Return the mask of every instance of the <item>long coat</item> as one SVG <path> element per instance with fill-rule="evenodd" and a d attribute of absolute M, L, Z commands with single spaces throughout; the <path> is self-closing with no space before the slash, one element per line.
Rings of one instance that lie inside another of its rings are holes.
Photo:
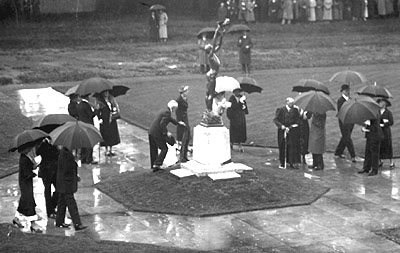
<path fill-rule="evenodd" d="M 41 165 L 40 163 L 39 169 L 38 176 L 42 178 L 45 182 L 45 180 L 50 181 L 55 181 L 55 179 L 57 171 L 57 162 L 59 154 L 58 148 L 45 141 L 44 142 L 43 141 L 37 150 L 36 149 L 36 154 L 41 156 L 42 158 Z"/>
<path fill-rule="evenodd" d="M 115 102 L 108 102 L 108 103 L 103 99 L 105 98 L 101 98 L 100 100 L 99 98 L 100 104 L 100 108 L 97 115 L 102 121 L 100 125 L 100 132 L 102 136 L 104 141 L 99 144 L 102 146 L 112 146 L 116 145 L 120 143 L 120 139 L 117 121 L 116 119 L 112 119 L 111 116 L 112 112 L 116 112 L 119 111 L 118 106 Z"/>
<path fill-rule="evenodd" d="M 57 178 L 56 188 L 57 192 L 62 193 L 75 193 L 78 188 L 78 175 L 77 164 L 72 153 L 67 148 L 63 147 L 60 152 L 58 159 L 58 163 Z"/>
<path fill-rule="evenodd" d="M 188 108 L 188 104 L 187 100 L 183 99 L 182 96 L 180 96 L 175 100 L 178 102 L 178 106 L 175 112 L 176 114 L 176 120 L 179 121 L 183 121 L 186 125 L 186 127 L 184 126 L 178 125 L 176 135 L 177 133 L 177 139 L 178 141 L 182 141 L 185 128 L 188 127 L 189 129 L 189 121 L 187 112 Z"/>
<path fill-rule="evenodd" d="M 316 22 L 316 0 L 309 0 L 309 8 L 308 21 L 314 22 L 315 20 Z"/>
<path fill-rule="evenodd" d="M 159 17 L 159 36 L 161 39 L 165 39 L 168 38 L 167 25 L 168 20 L 168 16 L 167 16 L 166 12 L 162 12 Z"/>
<path fill-rule="evenodd" d="M 293 18 L 293 4 L 292 0 L 283 0 L 282 4 L 282 8 L 283 12 L 282 17 L 283 19 L 292 20 Z"/>
<path fill-rule="evenodd" d="M 309 137 L 310 128 L 309 125 L 309 119 L 311 118 L 312 114 L 313 113 L 301 110 L 301 117 L 299 122 L 300 136 L 300 146 L 301 154 L 304 155 L 308 153 Z"/>
<path fill-rule="evenodd" d="M 33 171 L 34 168 L 33 163 L 25 154 L 21 154 L 19 161 L 19 172 L 18 179 L 21 195 L 18 206 L 17 211 L 22 214 L 26 216 L 32 216 L 36 214 L 35 208 L 36 206 L 33 190 L 33 179 L 36 175 Z"/>
<path fill-rule="evenodd" d="M 342 0 L 334 0 L 333 3 L 333 20 L 342 20 L 343 18 L 343 4 Z"/>
<path fill-rule="evenodd" d="M 324 0 L 323 7 L 323 20 L 331 20 L 333 19 L 332 14 L 332 6 L 333 2 L 332 1 L 334 0 Z"/>
<path fill-rule="evenodd" d="M 246 38 L 245 38 L 242 36 L 239 37 L 237 46 L 239 47 L 239 60 L 240 64 L 251 64 L 251 49 L 253 46 L 251 39 L 247 34 Z"/>
<path fill-rule="evenodd" d="M 380 124 L 382 128 L 384 137 L 382 141 L 381 140 L 380 153 L 380 158 L 383 159 L 389 159 L 393 158 L 392 140 L 391 127 L 394 124 L 392 112 L 386 108 L 384 112 L 381 115 L 381 119 Z"/>
<path fill-rule="evenodd" d="M 151 14 L 149 18 L 149 37 L 150 41 L 158 41 L 159 39 L 159 20 L 158 16 L 156 12 L 151 12 Z"/>
<path fill-rule="evenodd" d="M 230 126 L 229 130 L 230 134 L 230 142 L 233 143 L 242 143 L 246 142 L 247 138 L 246 120 L 245 115 L 248 114 L 248 110 L 246 101 L 240 102 L 238 98 L 234 95 L 232 95 L 228 101 L 232 103 L 230 108 L 227 109 L 227 116 L 230 121 Z"/>
<path fill-rule="evenodd" d="M 323 18 L 323 0 L 316 0 L 316 10 L 315 8 L 316 15 L 316 19 L 317 21 L 321 21 Z"/>
<path fill-rule="evenodd" d="M 284 134 L 284 130 L 282 130 L 282 126 L 289 127 L 290 130 L 286 138 L 288 159 L 287 159 L 290 164 L 300 163 L 300 132 L 299 127 L 293 127 L 293 125 L 299 124 L 300 117 L 299 110 L 294 107 L 290 109 L 290 111 L 287 110 L 286 106 L 277 109 L 275 115 L 274 122 L 278 128 L 278 143 L 280 150 L 284 148 L 285 143 Z M 280 153 L 280 159 L 282 154 Z"/>
<path fill-rule="evenodd" d="M 314 113 L 311 119 L 311 122 L 309 138 L 309 152 L 313 154 L 323 154 L 326 150 L 326 146 L 325 142 L 326 138 L 326 131 L 325 127 L 326 123 L 326 114 L 318 114 Z"/>
<path fill-rule="evenodd" d="M 84 100 L 77 105 L 77 109 L 78 117 L 80 121 L 94 125 L 94 123 L 93 119 L 96 115 L 96 112 L 92 110 L 92 108 L 88 102 Z"/>

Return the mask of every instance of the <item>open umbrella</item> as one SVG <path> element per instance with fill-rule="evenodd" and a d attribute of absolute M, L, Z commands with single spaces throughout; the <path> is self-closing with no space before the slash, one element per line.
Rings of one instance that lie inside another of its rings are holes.
<path fill-rule="evenodd" d="M 329 81 L 332 82 L 337 82 L 335 83 L 354 85 L 367 83 L 367 80 L 365 76 L 358 72 L 349 70 L 344 70 L 346 71 L 341 71 L 336 73 L 331 77 Z"/>
<path fill-rule="evenodd" d="M 198 39 L 201 39 L 203 35 L 204 34 L 205 34 L 207 39 L 212 39 L 215 33 L 215 30 L 217 29 L 210 27 L 206 27 L 202 29 L 196 34 L 196 35 Z M 220 32 L 219 33 L 220 35 Z"/>
<path fill-rule="evenodd" d="M 247 25 L 243 24 L 236 24 L 232 25 L 228 30 L 227 33 L 231 34 L 236 33 L 242 33 L 244 31 L 250 32 L 250 28 Z"/>
<path fill-rule="evenodd" d="M 53 145 L 60 145 L 65 147 L 71 150 L 79 148 L 91 148 L 99 142 L 103 140 L 99 130 L 92 125 L 81 121 L 76 121 L 74 122 L 67 122 L 63 125 L 53 130 L 50 134 L 51 139 Z"/>
<path fill-rule="evenodd" d="M 356 93 L 360 95 L 365 95 L 373 97 L 390 98 L 392 98 L 393 97 L 389 90 L 384 87 L 377 85 L 375 81 L 374 85 L 368 85 L 364 86 L 357 91 Z"/>
<path fill-rule="evenodd" d="M 364 97 L 350 99 L 344 102 L 338 113 L 339 118 L 343 124 L 363 124 L 366 120 L 375 119 L 377 118 L 379 113 L 380 107 L 372 98 L 366 96 Z"/>
<path fill-rule="evenodd" d="M 263 89 L 260 87 L 258 85 L 255 79 L 248 77 L 238 77 L 237 80 L 240 84 L 240 88 L 245 92 L 250 93 L 248 94 L 255 92 L 261 93 Z"/>
<path fill-rule="evenodd" d="M 216 78 L 216 81 L 215 92 L 220 93 L 220 92 L 229 91 L 231 92 L 236 89 L 241 88 L 239 83 L 235 78 L 227 76 L 220 76 Z"/>
<path fill-rule="evenodd" d="M 49 133 L 57 127 L 69 121 L 75 121 L 77 120 L 73 117 L 67 114 L 47 114 L 49 115 L 44 115 L 39 118 L 38 119 L 33 121 L 32 128 L 36 128 L 41 130 L 47 133 Z"/>
<path fill-rule="evenodd" d="M 293 86 L 292 91 L 297 92 L 305 92 L 313 90 L 320 91 L 324 92 L 325 94 L 329 95 L 330 93 L 329 89 L 321 82 L 314 79 L 302 79 L 295 83 L 295 86 Z"/>
<path fill-rule="evenodd" d="M 83 81 L 79 84 L 75 92 L 77 94 L 84 96 L 84 95 L 88 95 L 94 93 L 99 93 L 105 90 L 112 90 L 114 84 L 110 81 L 104 78 L 96 77 L 92 78 L 90 78 Z"/>
<path fill-rule="evenodd" d="M 113 89 L 109 92 L 115 97 L 119 97 L 117 96 L 125 95 L 130 88 L 126 86 L 122 85 L 115 85 L 111 88 Z"/>
<path fill-rule="evenodd" d="M 32 129 L 30 130 L 26 130 L 19 134 L 14 137 L 11 143 L 8 151 L 10 152 L 14 152 L 18 149 L 22 149 L 25 147 L 33 146 L 44 138 L 48 137 L 49 135 L 43 131 L 38 129 Z"/>
<path fill-rule="evenodd" d="M 331 97 L 320 91 L 308 91 L 297 96 L 294 100 L 294 104 L 305 110 L 310 112 L 322 114 L 325 113 L 330 110 L 335 111 L 336 109 L 336 104 Z"/>
<path fill-rule="evenodd" d="M 152 11 L 161 10 L 165 10 L 166 8 L 166 7 L 160 4 L 153 4 L 155 5 L 150 6 L 149 10 Z"/>

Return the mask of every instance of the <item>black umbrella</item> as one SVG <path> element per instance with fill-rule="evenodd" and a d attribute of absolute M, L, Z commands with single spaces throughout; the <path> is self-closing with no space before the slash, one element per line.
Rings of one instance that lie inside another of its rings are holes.
<path fill-rule="evenodd" d="M 244 31 L 249 32 L 250 32 L 250 28 L 247 25 L 243 24 L 236 24 L 232 25 L 228 30 L 227 33 L 231 34 L 236 33 L 240 33 Z"/>
<path fill-rule="evenodd" d="M 160 4 L 156 4 L 152 5 L 149 9 L 151 11 L 162 10 L 166 10 L 166 7 Z"/>
<path fill-rule="evenodd" d="M 292 91 L 297 92 L 305 92 L 313 90 L 317 91 L 321 91 L 328 95 L 330 94 L 328 87 L 325 86 L 322 82 L 312 79 L 301 79 L 300 81 L 296 82 L 295 86 L 293 86 Z"/>
<path fill-rule="evenodd" d="M 111 90 L 109 90 L 111 95 L 115 97 L 122 96 L 120 95 L 125 95 L 130 88 L 126 86 L 122 85 L 114 85 Z M 100 93 L 95 93 L 94 95 L 95 97 L 100 96 Z"/>
<path fill-rule="evenodd" d="M 238 77 L 237 79 L 240 84 L 241 89 L 245 92 L 250 93 L 248 94 L 256 92 L 261 93 L 263 89 L 259 86 L 258 85 L 255 79 L 248 77 Z"/>
<path fill-rule="evenodd" d="M 206 27 L 202 29 L 196 34 L 196 35 L 198 39 L 201 39 L 203 35 L 204 34 L 205 34 L 207 39 L 212 39 L 215 33 L 215 30 L 217 29 L 210 27 Z M 219 34 L 221 34 L 220 31 Z"/>
<path fill-rule="evenodd" d="M 8 152 L 13 152 L 17 150 L 20 151 L 28 147 L 32 147 L 36 144 L 41 141 L 45 138 L 48 137 L 48 134 L 38 129 L 34 129 L 30 130 L 26 130 L 14 137 L 11 143 Z"/>

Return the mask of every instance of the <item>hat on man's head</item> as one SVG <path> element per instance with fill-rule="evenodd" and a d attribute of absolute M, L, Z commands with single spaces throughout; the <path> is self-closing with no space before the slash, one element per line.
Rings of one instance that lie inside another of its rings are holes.
<path fill-rule="evenodd" d="M 178 91 L 180 92 L 178 93 L 183 93 L 187 91 L 188 91 L 189 87 L 190 86 L 181 86 Z"/>
<path fill-rule="evenodd" d="M 392 105 L 391 104 L 389 100 L 385 98 L 378 98 L 377 101 L 377 103 L 381 103 L 379 102 L 384 101 L 386 102 L 386 106 L 388 107 Z"/>
<path fill-rule="evenodd" d="M 340 92 L 342 92 L 344 90 L 349 90 L 350 88 L 351 87 L 347 84 L 343 84 L 341 87 Z"/>

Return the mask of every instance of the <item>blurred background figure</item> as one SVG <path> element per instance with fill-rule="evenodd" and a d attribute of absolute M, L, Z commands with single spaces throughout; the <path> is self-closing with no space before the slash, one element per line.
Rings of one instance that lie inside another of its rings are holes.
<path fill-rule="evenodd" d="M 324 0 L 323 5 L 323 20 L 326 21 L 332 21 L 333 19 L 332 7 L 333 5 L 333 0 Z"/>
<path fill-rule="evenodd" d="M 268 5 L 268 15 L 270 22 L 277 22 L 281 21 L 282 14 L 281 3 L 282 0 L 269 0 Z"/>
<path fill-rule="evenodd" d="M 100 143 L 100 146 L 105 146 L 105 156 L 115 156 L 115 153 L 112 152 L 112 147 L 120 143 L 120 139 L 117 121 L 120 117 L 119 108 L 118 104 L 115 99 L 108 90 L 104 90 L 97 98 L 98 103 L 97 104 L 98 108 L 97 115 L 100 120 L 100 132 L 104 141 Z"/>
<path fill-rule="evenodd" d="M 168 16 L 165 10 L 160 10 L 159 17 L 159 37 L 161 42 L 166 42 L 168 38 L 167 24 L 168 22 Z"/>
<path fill-rule="evenodd" d="M 180 162 L 186 162 L 190 159 L 187 158 L 188 147 L 190 140 L 191 133 L 190 128 L 187 111 L 188 109 L 188 100 L 187 96 L 189 91 L 189 86 L 182 86 L 179 90 L 180 96 L 176 99 L 178 106 L 175 112 L 176 114 L 176 120 L 179 121 L 184 122 L 186 126 L 178 125 L 177 128 L 177 136 L 178 148 L 180 151 Z"/>
<path fill-rule="evenodd" d="M 333 20 L 343 20 L 343 1 L 341 0 L 333 0 Z"/>
<path fill-rule="evenodd" d="M 247 4 L 248 0 L 238 0 L 240 1 L 239 4 L 238 9 L 239 7 L 238 14 L 238 18 L 239 22 L 247 24 L 247 22 L 248 22 L 246 18 L 247 18 Z"/>
<path fill-rule="evenodd" d="M 383 159 L 389 159 L 390 164 L 390 168 L 394 168 L 395 165 L 393 161 L 392 162 L 393 156 L 392 139 L 391 128 L 394 123 L 393 116 L 392 112 L 386 107 L 392 106 L 389 100 L 382 98 L 377 100 L 381 107 L 380 112 L 381 116 L 380 121 L 380 125 L 383 131 L 383 140 L 381 141 L 380 152 L 380 166 L 384 165 L 383 164 Z"/>
<path fill-rule="evenodd" d="M 208 60 L 207 52 L 204 50 L 206 45 L 210 43 L 208 42 L 207 41 L 206 33 L 205 35 L 204 33 L 200 39 L 198 39 L 198 49 L 199 47 L 198 54 L 198 58 L 200 67 L 200 71 L 203 75 L 204 74 L 210 70 L 210 68 Z"/>
<path fill-rule="evenodd" d="M 247 22 L 253 23 L 256 22 L 254 11 L 254 10 L 257 6 L 256 1 L 254 0 L 248 0 L 246 6 L 246 18 Z"/>
<path fill-rule="evenodd" d="M 293 1 L 291 0 L 282 0 L 282 10 L 283 12 L 282 16 L 282 20 L 281 24 L 283 25 L 286 23 L 290 25 L 293 19 Z"/>
<path fill-rule="evenodd" d="M 150 12 L 149 23 L 149 39 L 151 42 L 155 42 L 159 41 L 159 19 L 158 15 L 156 11 L 152 11 Z"/>
<path fill-rule="evenodd" d="M 244 31 L 242 35 L 239 37 L 237 45 L 239 48 L 239 61 L 242 67 L 242 72 L 246 74 L 250 74 L 251 56 L 251 49 L 253 46 L 252 41 L 250 37 L 246 31 Z"/>
<path fill-rule="evenodd" d="M 323 19 L 323 0 L 316 0 L 316 5 L 315 9 L 316 17 L 316 21 L 322 21 Z"/>
<path fill-rule="evenodd" d="M 309 4 L 308 13 L 309 11 L 308 17 L 308 21 L 311 22 L 315 22 L 316 20 L 316 0 L 309 0 Z"/>
<path fill-rule="evenodd" d="M 220 4 L 220 5 L 217 11 L 217 20 L 220 21 L 221 21 L 228 17 L 228 11 L 225 5 L 225 2 L 222 1 Z"/>
<path fill-rule="evenodd" d="M 231 150 L 234 144 L 238 144 L 239 150 L 240 152 L 244 152 L 242 145 L 242 143 L 245 143 L 247 139 L 246 118 L 245 115 L 248 114 L 247 102 L 242 90 L 240 89 L 235 89 L 232 95 L 229 100 L 232 106 L 227 109 L 227 116 L 230 121 L 230 125 L 229 130 L 230 134 Z"/>
<path fill-rule="evenodd" d="M 322 114 L 314 113 L 312 115 L 311 122 L 309 138 L 309 152 L 312 153 L 313 164 L 308 167 L 314 170 L 323 170 L 324 168 L 323 154 L 326 149 L 325 139 L 326 140 L 325 128 L 326 122 L 326 113 Z"/>
<path fill-rule="evenodd" d="M 236 1 L 234 0 L 227 0 L 226 2 L 226 6 L 228 13 L 228 18 L 232 21 L 236 21 L 237 19 L 237 8 Z"/>

